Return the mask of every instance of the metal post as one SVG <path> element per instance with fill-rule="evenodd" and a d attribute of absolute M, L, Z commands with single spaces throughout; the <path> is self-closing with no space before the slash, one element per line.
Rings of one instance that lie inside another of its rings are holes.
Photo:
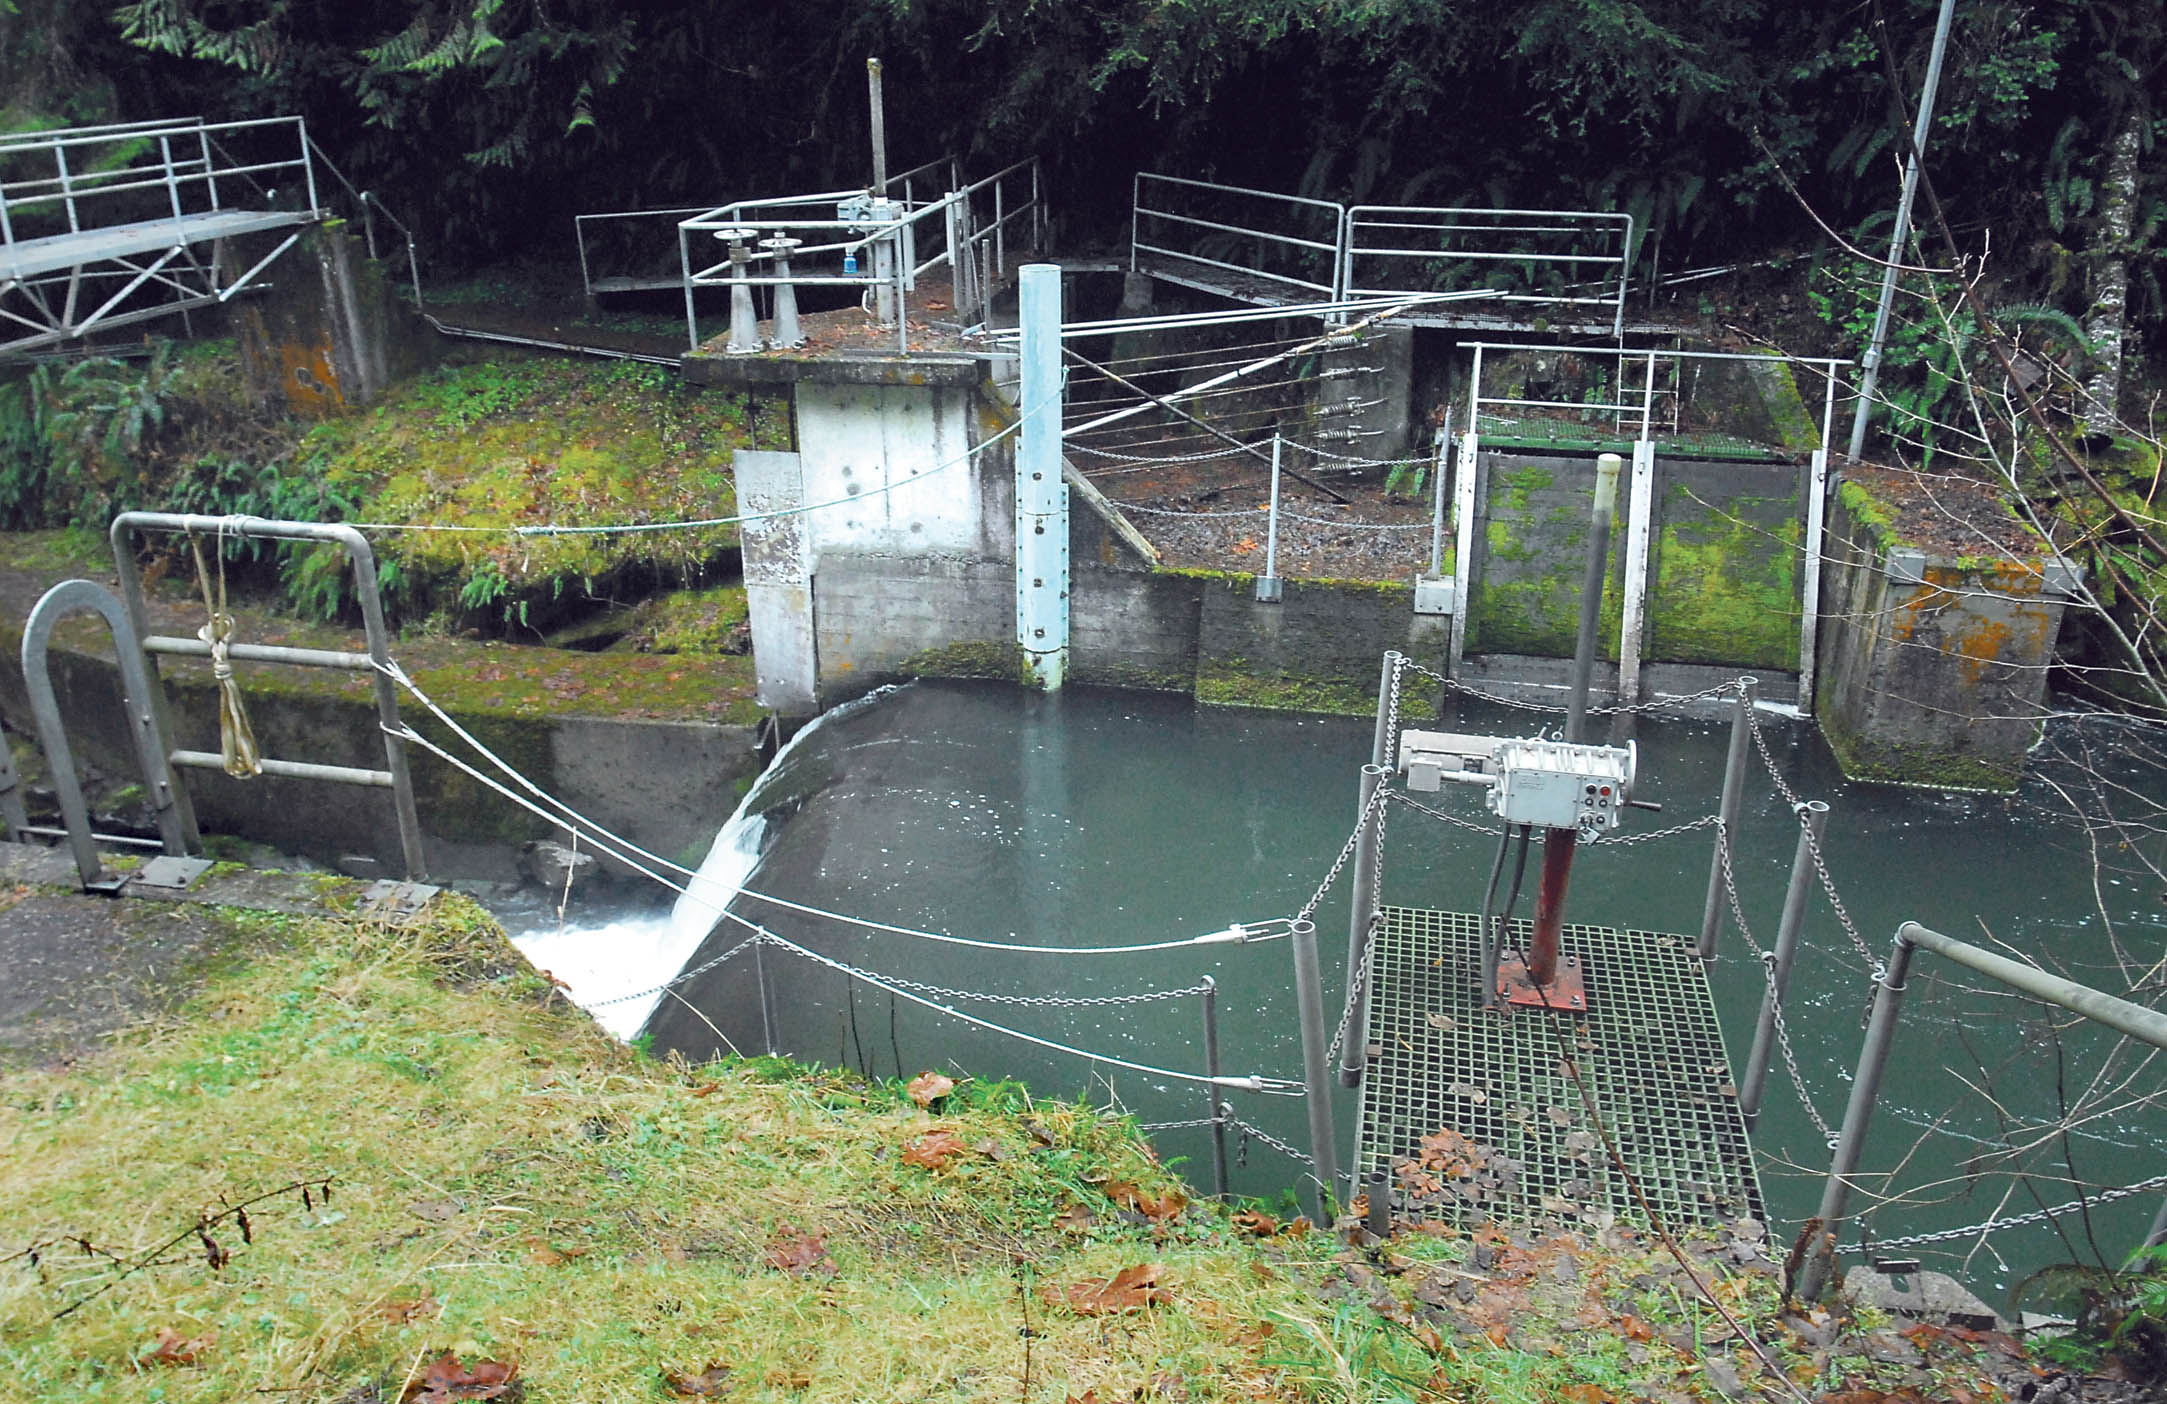
<path fill-rule="evenodd" d="M 1389 650 L 1383 655 L 1373 731 L 1371 765 L 1382 768 L 1388 773 L 1395 767 L 1397 739 L 1393 734 L 1394 705 L 1399 677 L 1405 662 L 1405 656 L 1397 650 Z"/>
<path fill-rule="evenodd" d="M 2142 1244 L 2141 1248 L 2152 1248 L 2167 1242 L 2167 1199 L 2164 1199 Z"/>
<path fill-rule="evenodd" d="M 1002 180 L 996 179 L 993 186 L 994 213 L 993 246 L 995 281 L 1005 277 L 1005 218 Z"/>
<path fill-rule="evenodd" d="M 1738 693 L 1718 815 L 1719 820 L 1697 954 L 1704 962 L 1715 960 L 1721 926 L 1728 850 L 1734 837 L 1741 801 L 1758 679 L 1744 675 L 1737 681 Z"/>
<path fill-rule="evenodd" d="M 761 247 L 771 251 L 774 265 L 774 276 L 781 280 L 774 287 L 774 312 L 772 346 L 778 348 L 796 348 L 804 345 L 805 339 L 800 328 L 794 285 L 790 281 L 789 252 L 804 242 L 784 235 L 762 241 Z"/>
<path fill-rule="evenodd" d="M 762 350 L 751 286 L 748 281 L 751 256 L 750 242 L 756 232 L 748 229 L 727 229 L 715 232 L 714 238 L 726 242 L 732 271 L 730 329 L 724 352 L 734 355 L 750 354 Z"/>
<path fill-rule="evenodd" d="M 1796 807 L 1800 832 L 1756 1032 L 1741 1087 L 1739 1107 L 1748 1131 L 1756 1126 L 1764 1092 L 1769 1058 L 1795 958 L 1807 895 L 1815 879 L 1814 855 L 1830 806 L 1818 800 L 1803 802 Z"/>
<path fill-rule="evenodd" d="M 295 121 L 300 153 L 300 162 L 303 167 L 309 202 L 309 210 L 312 215 L 320 213 L 322 209 L 319 199 L 312 158 L 310 153 L 304 118 L 296 117 Z"/>
<path fill-rule="evenodd" d="M 887 172 L 882 74 L 882 61 L 875 56 L 867 59 L 867 70 L 869 90 L 870 128 L 873 168 L 873 194 L 876 200 L 884 200 L 886 196 Z"/>
<path fill-rule="evenodd" d="M 1931 131 L 1932 113 L 1952 20 L 1955 0 L 1942 0 L 1906 163 L 1897 212 L 1869 345 L 1862 362 L 1862 376 L 1848 448 L 1848 456 L 1855 461 L 1862 453 L 1867 421 L 1886 338 L 1898 271 L 1910 233 L 1910 219 L 1919 176 L 1919 162 Z"/>
<path fill-rule="evenodd" d="M 1535 917 L 1525 960 L 1526 979 L 1532 986 L 1548 988 L 1555 981 L 1560 950 L 1565 896 L 1577 844 L 1577 829 L 1550 828 L 1546 830 Z"/>
<path fill-rule="evenodd" d="M 1275 433 L 1272 443 L 1270 484 L 1265 567 L 1263 574 L 1255 579 L 1254 597 L 1257 602 L 1278 603 L 1282 598 L 1282 585 L 1276 570 L 1276 546 L 1280 496 L 1282 437 Z"/>
<path fill-rule="evenodd" d="M 774 1006 L 771 989 L 765 970 L 764 957 L 764 940 L 754 946 L 754 957 L 762 1023 L 763 1045 L 768 1056 L 773 1057 L 778 1054 L 775 1032 Z"/>
<path fill-rule="evenodd" d="M 61 190 L 71 232 L 80 232 L 75 201 L 72 189 L 71 178 L 66 159 L 64 143 L 55 142 L 54 151 Z"/>
<path fill-rule="evenodd" d="M 1371 1170 L 1365 1178 L 1365 1191 L 1367 1198 L 1366 1228 L 1371 1235 L 1380 1240 L 1390 1238 L 1391 1222 L 1388 1175 L 1382 1170 Z"/>
<path fill-rule="evenodd" d="M 1443 531 L 1445 520 L 1445 483 L 1454 445 L 1451 410 L 1449 406 L 1437 441 L 1433 474 L 1433 501 L 1432 546 L 1429 573 L 1431 577 L 1441 577 Z"/>
<path fill-rule="evenodd" d="M 1038 162 L 1034 155 L 1031 162 L 1031 199 L 1033 215 L 1033 236 L 1032 249 L 1034 253 L 1042 254 L 1044 250 L 1044 213 L 1040 187 L 1040 174 Z"/>
<path fill-rule="evenodd" d="M 170 138 L 166 136 L 160 136 L 161 158 L 173 217 L 177 220 L 181 219 L 183 214 L 171 149 Z"/>
<path fill-rule="evenodd" d="M 695 299 L 689 255 L 689 233 L 681 224 L 679 230 L 681 273 L 688 333 L 688 349 L 696 349 L 699 345 Z M 420 300 L 419 289 L 417 284 L 417 306 Z"/>
<path fill-rule="evenodd" d="M 1315 924 L 1306 918 L 1291 923 L 1290 940 L 1294 961 L 1297 1004 L 1302 1044 L 1313 1175 L 1317 1186 L 1317 1205 L 1321 1222 L 1329 1227 L 1338 1195 L 1338 1170 L 1333 1132 L 1330 1083 Z"/>
<path fill-rule="evenodd" d="M 900 279 L 898 274 L 899 252 L 894 225 L 894 203 L 877 197 L 872 205 L 872 217 L 880 231 L 872 240 L 872 255 L 876 321 L 884 328 L 896 326 L 900 319 L 897 292 Z"/>
<path fill-rule="evenodd" d="M 1887 968 L 1878 986 L 1869 1024 L 1861 1047 L 1852 1090 L 1818 1213 L 1822 1231 L 1836 1237 L 1850 1191 L 1850 1180 L 1859 1163 L 1902 1002 L 1914 945 L 1900 928 Z M 1798 1285 L 1798 1296 L 1809 1303 L 1818 1300 L 1827 1289 L 1833 1268 L 1833 1253 L 1816 1251 L 1807 1253 Z"/>
<path fill-rule="evenodd" d="M 212 156 L 212 151 L 208 138 L 207 129 L 200 125 L 197 127 L 204 170 L 204 176 L 212 210 L 216 212 L 221 208 Z"/>
<path fill-rule="evenodd" d="M 1201 978 L 1205 1070 L 1210 1082 L 1206 1087 L 1207 1109 L 1210 1121 L 1214 1196 L 1224 1203 L 1229 1197 L 1225 1124 L 1225 1117 L 1221 1108 L 1219 1080 L 1221 1072 L 1216 1001 L 1216 980 L 1207 974 Z"/>
<path fill-rule="evenodd" d="M 1598 457 L 1591 527 L 1580 605 L 1580 617 L 1565 726 L 1565 740 L 1575 743 L 1584 742 L 1588 701 L 1608 563 L 1609 547 L 1618 479 L 1623 463 L 1622 456 L 1609 452 Z"/>
<path fill-rule="evenodd" d="M 1359 1087 L 1366 1064 L 1368 985 L 1363 973 L 1368 960 L 1371 933 L 1378 904 L 1377 857 L 1380 836 L 1376 795 L 1387 773 L 1386 766 L 1372 764 L 1363 766 L 1360 780 L 1357 837 L 1353 861 L 1349 924 L 1346 1009 L 1348 1014 L 1346 1039 L 1341 1052 L 1339 1080 L 1343 1087 Z"/>
<path fill-rule="evenodd" d="M 1020 430 L 1015 456 L 1017 641 L 1024 651 L 1026 675 L 1045 691 L 1059 690 L 1065 677 L 1069 640 L 1068 489 L 1062 478 L 1061 270 L 1057 265 L 1038 263 L 1022 267 L 1019 286 Z"/>

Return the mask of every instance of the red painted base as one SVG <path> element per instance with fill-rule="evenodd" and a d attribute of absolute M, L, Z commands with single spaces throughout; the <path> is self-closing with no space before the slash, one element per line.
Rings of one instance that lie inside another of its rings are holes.
<path fill-rule="evenodd" d="M 1578 956 L 1568 953 L 1559 956 L 1554 978 L 1545 986 L 1539 986 L 1529 979 L 1523 954 L 1513 951 L 1500 952 L 1496 993 L 1512 1006 L 1547 1008 L 1569 1013 L 1585 1013 L 1588 1008 L 1583 970 Z"/>

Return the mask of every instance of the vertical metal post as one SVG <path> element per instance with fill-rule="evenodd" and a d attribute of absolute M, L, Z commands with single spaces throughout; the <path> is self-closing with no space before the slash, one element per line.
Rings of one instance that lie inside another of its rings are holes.
<path fill-rule="evenodd" d="M 1276 548 L 1280 498 L 1282 437 L 1275 433 L 1272 443 L 1270 489 L 1268 515 L 1265 570 L 1254 582 L 1254 597 L 1257 602 L 1276 603 L 1282 599 L 1282 585 L 1276 569 Z"/>
<path fill-rule="evenodd" d="M 2167 1242 L 2167 1198 L 2163 1198 L 2161 1205 L 2145 1238 L 2140 1247 L 2145 1248 L 2155 1247 Z"/>
<path fill-rule="evenodd" d="M 1862 378 L 1848 448 L 1848 456 L 1855 460 L 1861 455 L 1868 417 L 1886 337 L 1896 281 L 1910 233 L 1910 219 L 1919 176 L 1919 161 L 1931 132 L 1932 114 L 1953 15 L 1954 0 L 1942 0 L 1904 173 L 1896 219 L 1869 344 L 1862 363 Z"/>
<path fill-rule="evenodd" d="M 1044 231 L 1044 210 L 1040 187 L 1040 170 L 1036 156 L 1031 159 L 1031 199 L 1033 215 L 1033 236 L 1032 249 L 1034 253 L 1042 254 L 1045 246 Z"/>
<path fill-rule="evenodd" d="M 680 224 L 679 233 L 682 283 L 688 332 L 688 349 L 697 349 L 699 342 L 693 280 L 689 256 L 689 232 Z M 420 302 L 420 291 L 417 279 L 416 294 L 417 306 Z M 411 239 L 409 245 L 411 254 Z"/>
<path fill-rule="evenodd" d="M 1480 511 L 1479 490 L 1481 474 L 1478 434 L 1472 416 L 1460 453 L 1455 486 L 1455 535 L 1454 610 L 1451 619 L 1446 667 L 1448 677 L 1459 679 L 1475 582 L 1476 524 Z"/>
<path fill-rule="evenodd" d="M 1294 920 L 1290 933 L 1304 1065 L 1304 1076 L 1312 1160 L 1320 1223 L 1330 1226 L 1339 1192 L 1336 1148 L 1334 1144 L 1327 1039 L 1325 1031 L 1315 923 L 1308 919 Z"/>
<path fill-rule="evenodd" d="M 994 212 L 993 243 L 996 282 L 1005 276 L 1005 218 L 1003 185 L 1001 179 L 996 179 L 993 186 Z"/>
<path fill-rule="evenodd" d="M 1627 497 L 1624 590 L 1622 601 L 1617 694 L 1620 705 L 1636 705 L 1642 696 L 1641 671 L 1648 588 L 1648 567 L 1653 534 L 1655 446 L 1651 438 L 1642 438 L 1633 445 L 1631 479 Z"/>
<path fill-rule="evenodd" d="M 161 134 L 160 141 L 161 159 L 166 185 L 168 190 L 170 207 L 174 218 L 178 221 L 183 215 L 169 137 Z"/>
<path fill-rule="evenodd" d="M 1800 832 L 1764 997 L 1739 1096 L 1739 1107 L 1748 1131 L 1756 1126 L 1764 1092 L 1769 1059 L 1773 1051 L 1776 1029 L 1794 963 L 1806 900 L 1815 877 L 1814 855 L 1830 806 L 1818 800 L 1802 802 L 1796 808 Z"/>
<path fill-rule="evenodd" d="M 1397 739 L 1393 734 L 1393 715 L 1399 677 L 1405 662 L 1405 656 L 1397 650 L 1389 650 L 1383 655 L 1373 731 L 1371 766 L 1383 768 L 1388 775 L 1395 768 Z M 1362 809 L 1368 809 L 1366 799 Z"/>
<path fill-rule="evenodd" d="M 729 336 L 724 349 L 727 354 L 737 355 L 754 353 L 762 349 L 751 286 L 749 282 L 751 253 L 750 242 L 756 232 L 748 229 L 730 229 L 717 232 L 715 237 L 727 243 L 732 278 L 730 292 L 731 304 Z"/>
<path fill-rule="evenodd" d="M 61 190 L 71 232 L 80 232 L 70 173 L 67 163 L 65 142 L 55 141 L 54 151 Z"/>
<path fill-rule="evenodd" d="M 1028 678 L 1046 691 L 1059 690 L 1065 677 L 1069 642 L 1069 564 L 1068 489 L 1062 478 L 1061 269 L 1054 264 L 1026 264 L 1020 271 L 1019 303 L 1021 427 L 1015 456 L 1017 635 Z"/>
<path fill-rule="evenodd" d="M 1582 589 L 1578 632 L 1565 725 L 1565 740 L 1576 743 L 1585 741 L 1587 707 L 1608 565 L 1609 548 L 1618 479 L 1624 461 L 1619 454 L 1607 453 L 1598 456 L 1589 542 Z"/>
<path fill-rule="evenodd" d="M 873 193 L 877 201 L 886 199 L 887 161 L 885 137 L 884 103 L 881 59 L 871 56 L 866 63 L 869 92 L 870 128 L 873 168 Z"/>
<path fill-rule="evenodd" d="M 1366 1229 L 1374 1237 L 1381 1240 L 1391 1237 L 1388 1175 L 1382 1170 L 1371 1170 L 1365 1178 L 1365 1193 L 1367 1197 Z"/>
<path fill-rule="evenodd" d="M 1444 423 L 1437 440 L 1433 473 L 1433 501 L 1432 546 L 1429 573 L 1431 577 L 1441 576 L 1443 530 L 1445 521 L 1445 486 L 1454 446 L 1451 408 L 1447 406 Z"/>
<path fill-rule="evenodd" d="M 1378 904 L 1377 844 L 1380 837 L 1376 796 L 1387 772 L 1383 765 L 1364 765 L 1360 781 L 1356 846 L 1352 861 L 1348 948 L 1346 1008 L 1349 1014 L 1339 1069 L 1340 1085 L 1350 1088 L 1359 1086 L 1366 1066 L 1367 1010 L 1370 992 L 1363 971 L 1369 960 L 1370 937 Z"/>
<path fill-rule="evenodd" d="M 765 970 L 764 955 L 764 940 L 754 945 L 754 958 L 762 1024 L 763 1044 L 766 1054 L 771 1057 L 777 1056 L 778 1050 L 775 1034 L 774 1006 L 771 989 Z"/>
<path fill-rule="evenodd" d="M 1887 967 L 1879 983 L 1855 1073 L 1853 1086 L 1818 1213 L 1824 1233 L 1838 1235 L 1850 1188 L 1850 1180 L 1859 1163 L 1901 1007 L 1914 946 L 1900 928 Z M 1833 1265 L 1833 1255 L 1812 1251 L 1806 1256 L 1797 1295 L 1808 1303 L 1817 1300 L 1827 1288 Z"/>
<path fill-rule="evenodd" d="M 361 191 L 357 197 L 364 224 L 365 243 L 370 258 L 373 262 L 379 258 L 379 254 L 372 208 L 372 198 L 369 191 Z M 580 250 L 583 279 L 583 287 L 587 285 L 585 249 L 582 240 Z M 587 293 L 591 298 L 591 287 Z"/>
<path fill-rule="evenodd" d="M 1525 958 L 1526 979 L 1532 986 L 1549 987 L 1556 979 L 1563 922 L 1564 902 L 1577 845 L 1577 829 L 1551 828 L 1546 830 L 1534 921 Z"/>
<path fill-rule="evenodd" d="M 211 209 L 215 212 L 221 209 L 220 199 L 217 186 L 211 148 L 208 137 L 207 129 L 199 125 L 198 131 L 205 181 L 209 196 Z"/>
<path fill-rule="evenodd" d="M 775 275 L 779 280 L 774 289 L 774 312 L 771 345 L 778 348 L 801 348 L 805 340 L 799 324 L 795 287 L 790 281 L 789 255 L 791 250 L 801 245 L 803 241 L 785 236 L 778 236 L 762 241 L 762 247 L 771 251 Z"/>
<path fill-rule="evenodd" d="M 309 209 L 312 215 L 320 211 L 322 207 L 319 201 L 316 180 L 303 117 L 294 118 L 299 143 L 300 163 L 303 169 L 309 202 Z"/>
<path fill-rule="evenodd" d="M 1207 974 L 1201 978 L 1204 1051 L 1206 1075 L 1211 1080 L 1206 1089 L 1212 1148 L 1211 1152 L 1214 1194 L 1223 1203 L 1229 1198 L 1225 1121 L 1220 1099 L 1221 1091 L 1217 1081 L 1221 1074 L 1216 998 L 1216 980 Z"/>
<path fill-rule="evenodd" d="M 1719 821 L 1697 953 L 1704 962 L 1715 960 L 1721 927 L 1727 856 L 1735 834 L 1740 806 L 1758 679 L 1744 675 L 1737 681 L 1738 693 L 1718 815 Z"/>

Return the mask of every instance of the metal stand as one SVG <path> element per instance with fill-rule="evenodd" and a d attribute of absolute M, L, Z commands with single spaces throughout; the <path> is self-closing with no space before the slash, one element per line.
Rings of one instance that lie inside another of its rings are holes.
<path fill-rule="evenodd" d="M 1206 1072 L 1210 1081 L 1206 1089 L 1212 1148 L 1211 1152 L 1214 1196 L 1223 1203 L 1229 1199 L 1226 1139 L 1226 1113 L 1220 1098 L 1219 1080 L 1221 1073 L 1216 1002 L 1216 980 L 1207 974 L 1201 978 L 1204 1051 Z"/>
<path fill-rule="evenodd" d="M 1740 677 L 1719 810 L 1719 824 L 1712 860 L 1698 951 L 1703 962 L 1715 960 L 1722 921 L 1722 907 L 1728 851 L 1734 834 L 1742 799 L 1743 785 L 1758 679 L 1749 675 Z"/>
<path fill-rule="evenodd" d="M 1290 931 L 1304 1064 L 1304 1079 L 1319 1222 L 1328 1226 L 1332 1221 L 1339 1191 L 1337 1154 L 1333 1139 L 1330 1079 L 1315 924 L 1305 919 L 1293 922 Z"/>
<path fill-rule="evenodd" d="M 1769 987 L 1764 994 L 1752 1050 L 1747 1062 L 1739 1100 L 1741 1114 L 1749 1131 L 1755 1127 L 1764 1093 L 1767 1065 L 1795 957 L 1806 899 L 1814 874 L 1813 855 L 1830 807 L 1821 801 L 1806 801 L 1797 806 L 1800 832 L 1770 970 Z"/>

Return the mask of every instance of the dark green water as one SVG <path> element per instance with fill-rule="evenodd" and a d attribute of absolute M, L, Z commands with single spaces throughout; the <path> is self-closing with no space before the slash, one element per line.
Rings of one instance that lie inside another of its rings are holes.
<path fill-rule="evenodd" d="M 1076 689 L 1054 699 L 1003 688 L 918 683 L 819 728 L 764 780 L 754 800 L 767 825 L 752 890 L 883 923 L 1048 948 L 1171 940 L 1294 912 L 1312 892 L 1352 826 L 1358 768 L 1371 746 L 1368 722 L 1198 708 L 1180 699 Z M 1871 1216 L 1882 1237 L 1963 1225 L 2075 1198 L 2067 1179 L 2121 1185 L 2167 1171 L 2167 1116 L 2142 1100 L 2167 1088 L 2162 1064 L 2060 1021 L 2001 994 L 1975 992 L 1921 956 L 1865 1166 L 1874 1173 L 1855 1206 L 1897 1193 L 1904 1202 Z M 1972 940 L 1998 940 L 2076 978 L 2121 992 L 2146 968 L 2156 1002 L 2167 923 L 2159 882 L 2111 846 L 2098 870 L 2084 829 L 2043 817 L 2063 802 L 2043 783 L 2012 800 L 1845 785 L 1804 728 L 1773 718 L 1764 723 L 1778 768 L 1801 795 L 1833 805 L 1825 844 L 1842 897 L 1877 961 L 1905 918 Z M 732 910 L 846 964 L 952 990 L 1021 997 L 1127 995 L 1218 980 L 1224 1071 L 1299 1079 L 1301 1062 L 1286 941 L 1101 957 L 986 952 L 838 924 L 740 896 Z M 1203 1116 L 1201 1088 L 1034 1047 L 861 987 L 835 971 L 771 948 L 760 956 L 773 993 L 775 1046 L 795 1056 L 906 1077 L 928 1068 L 1024 1080 L 1037 1095 L 1115 1098 L 1147 1123 Z M 1795 979 L 1790 1024 L 1802 1074 L 1825 1118 L 1840 1123 L 1869 989 L 1869 966 L 1817 896 Z M 1582 849 L 1567 920 L 1697 933 L 1713 836 L 1708 829 L 1675 840 Z M 1200 1015 L 1196 999 L 1066 1008 L 940 997 L 936 1000 L 1057 1042 L 1163 1068 L 1201 1070 Z M 1496 842 L 1395 807 L 1389 819 L 1385 901 L 1476 912 Z M 1713 812 L 1728 725 L 1667 719 L 1642 723 L 1639 795 L 1667 808 L 1627 820 L 1644 832 Z M 766 1039 L 751 958 L 742 956 L 687 982 L 649 1023 L 659 1046 L 705 1057 L 728 1040 L 753 1053 Z M 1816 1204 L 1829 1153 L 1779 1064 L 1756 1139 L 1775 1234 L 1786 1239 Z M 1786 806 L 1758 768 L 1747 792 L 1737 871 L 1747 917 L 1762 945 L 1772 942 L 1797 830 Z M 1916 1250 L 1994 1296 L 2036 1265 L 2092 1258 L 2082 1214 L 2062 1223 Z M 1732 931 L 1713 978 L 1734 1067 L 1749 1048 L 1763 976 Z M 2140 1238 L 2160 1200 L 2149 1193 L 2094 1210 L 2088 1231 L 2116 1259 Z M 1297 1099 L 1235 1093 L 1238 1115 L 1305 1146 L 1306 1116 Z M 1342 988 L 1347 908 L 1337 890 L 1319 913 L 1334 1020 Z M 1269 1196 L 1295 1181 L 1293 1163 L 1252 1142 L 1236 1188 Z M 1200 1183 L 1209 1177 L 1204 1132 L 1174 1129 L 1156 1139 Z M 2090 731 L 2113 785 L 2156 785 L 2157 773 Z M 1501 709 L 1462 715 L 1462 729 L 1529 735 L 1544 718 Z M 2038 1134 L 2058 1103 L 2090 1110 L 2070 1135 Z M 687 968 L 744 938 L 746 927 L 725 922 Z M 1459 814 L 1483 818 L 1471 791 L 1445 797 Z M 1343 1147 L 1352 1124 L 1353 1093 L 1336 1107 Z M 2049 767 L 2067 791 L 2079 771 Z"/>

